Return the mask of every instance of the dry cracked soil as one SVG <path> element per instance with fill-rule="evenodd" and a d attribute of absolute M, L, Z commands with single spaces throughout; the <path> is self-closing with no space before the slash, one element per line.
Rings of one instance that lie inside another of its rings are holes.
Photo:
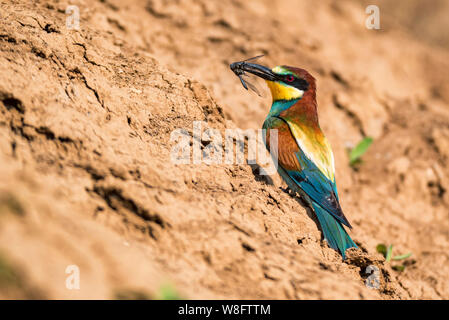
<path fill-rule="evenodd" d="M 399 10 L 391 3 L 380 1 L 382 29 L 365 29 L 366 8 L 356 1 L 306 1 L 106 0 L 48 0 L 32 1 L 2 0 L 0 10 L 0 298 L 66 299 L 157 298 L 163 286 L 170 286 L 182 297 L 193 299 L 449 299 L 449 245 L 449 83 L 449 44 L 443 40 L 447 2 L 434 0 L 432 8 L 420 8 L 417 1 L 399 1 Z M 177 164 L 170 160 L 173 130 L 183 129 L 191 144 L 206 148 L 211 141 L 193 134 L 193 121 L 201 121 L 223 134 L 226 128 L 260 129 L 271 100 L 246 92 L 229 69 L 229 63 L 265 53 L 260 63 L 271 66 L 283 64 L 307 68 L 317 79 L 320 123 L 334 150 L 336 174 L 342 206 L 353 227 L 350 233 L 360 250 L 351 249 L 345 261 L 325 243 L 316 222 L 297 196 L 290 194 L 278 176 L 261 176 L 254 164 Z M 379 243 L 393 244 L 394 254 L 412 253 L 402 272 L 392 268 L 400 262 L 387 262 L 375 249 Z M 375 140 L 357 168 L 349 166 L 347 148 L 357 144 L 366 135 Z M 434 14 L 433 20 L 419 28 L 409 21 L 406 12 Z M 80 14 L 79 29 L 67 28 L 67 6 L 76 4 Z M 80 290 L 67 290 L 66 282 L 73 264 L 79 268 Z M 377 267 L 378 289 L 366 286 L 368 266 Z"/>

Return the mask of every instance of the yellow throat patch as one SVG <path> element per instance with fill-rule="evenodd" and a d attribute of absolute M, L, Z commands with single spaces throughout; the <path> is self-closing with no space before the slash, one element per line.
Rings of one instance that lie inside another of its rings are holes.
<path fill-rule="evenodd" d="M 277 82 L 265 80 L 270 90 L 272 95 L 273 101 L 280 100 L 289 100 L 302 98 L 304 91 L 298 89 L 292 86 L 290 86 L 281 82 Z M 279 74 L 285 74 L 289 71 L 279 66 L 277 66 L 272 69 L 273 72 Z"/>
<path fill-rule="evenodd" d="M 272 95 L 273 101 L 280 100 L 289 100 L 302 98 L 304 91 L 300 90 L 296 88 L 279 82 L 275 82 L 266 80 L 266 82 L 270 90 Z"/>

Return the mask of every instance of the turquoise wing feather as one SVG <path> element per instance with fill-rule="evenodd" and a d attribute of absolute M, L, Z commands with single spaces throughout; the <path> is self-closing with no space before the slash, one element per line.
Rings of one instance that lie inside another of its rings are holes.
<path fill-rule="evenodd" d="M 344 259 L 346 249 L 353 247 L 357 247 L 344 228 L 342 224 L 352 227 L 342 212 L 339 202 L 335 179 L 330 180 L 304 152 L 297 143 L 297 141 L 287 121 L 279 117 L 270 117 L 264 122 L 264 129 L 279 129 L 278 164 L 278 172 L 291 189 L 298 191 L 305 197 L 314 210 L 322 229 L 324 237 L 328 242 L 330 246 L 341 253 Z M 293 153 L 294 157 L 287 153 Z M 293 162 L 292 158 L 298 160 Z"/>
<path fill-rule="evenodd" d="M 287 173 L 311 199 L 320 205 L 324 209 L 331 214 L 338 220 L 349 227 L 352 227 L 344 215 L 340 206 L 336 186 L 335 180 L 333 181 L 329 180 L 317 167 L 313 162 L 306 157 L 301 149 L 296 154 L 302 170 L 288 170 Z"/>

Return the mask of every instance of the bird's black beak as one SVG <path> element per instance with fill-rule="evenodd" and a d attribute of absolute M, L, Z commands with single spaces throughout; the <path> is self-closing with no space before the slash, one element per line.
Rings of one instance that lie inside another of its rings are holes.
<path fill-rule="evenodd" d="M 247 61 L 241 61 L 239 62 L 235 62 L 230 65 L 231 70 L 238 76 L 242 75 L 245 71 L 246 72 L 253 74 L 259 77 L 269 81 L 274 81 L 278 80 L 278 76 L 274 73 L 268 68 L 264 66 L 256 64 L 245 62 Z"/>

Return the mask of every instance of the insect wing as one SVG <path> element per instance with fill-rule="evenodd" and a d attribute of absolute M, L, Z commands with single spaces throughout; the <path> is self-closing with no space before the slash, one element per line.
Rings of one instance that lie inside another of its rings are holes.
<path fill-rule="evenodd" d="M 258 96 L 263 97 L 262 91 L 260 88 L 260 84 L 258 83 L 259 79 L 257 76 L 250 74 L 246 73 L 242 75 L 241 74 L 240 79 L 241 81 L 243 86 L 248 90 L 248 88 L 252 91 L 256 93 Z"/>
<path fill-rule="evenodd" d="M 239 77 L 240 80 L 243 86 L 247 91 L 248 89 L 247 85 L 243 79 L 244 74 L 240 74 Z"/>

